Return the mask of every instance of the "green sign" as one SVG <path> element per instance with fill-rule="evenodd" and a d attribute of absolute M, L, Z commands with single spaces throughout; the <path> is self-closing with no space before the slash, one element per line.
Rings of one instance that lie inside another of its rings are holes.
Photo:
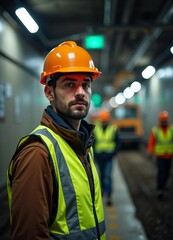
<path fill-rule="evenodd" d="M 103 49 L 104 47 L 104 36 L 102 35 L 90 35 L 86 37 L 85 40 L 85 48 L 88 49 Z"/>
<path fill-rule="evenodd" d="M 93 103 L 95 107 L 100 107 L 102 99 L 101 98 L 100 94 L 94 93 L 91 98 L 91 100 Z"/>

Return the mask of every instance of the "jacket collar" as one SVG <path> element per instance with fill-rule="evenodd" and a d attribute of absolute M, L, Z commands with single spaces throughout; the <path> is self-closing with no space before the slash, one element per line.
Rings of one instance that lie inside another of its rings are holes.
<path fill-rule="evenodd" d="M 80 142 L 84 144 L 84 146 L 88 145 L 93 145 L 94 138 L 93 135 L 94 126 L 93 124 L 89 124 L 87 121 L 83 120 L 81 121 L 80 130 L 78 131 L 72 127 L 70 123 L 64 119 L 54 111 L 50 105 L 44 110 L 43 117 L 42 116 L 41 124 L 45 125 L 49 127 L 54 131 L 57 131 L 59 135 L 59 133 L 63 134 L 62 138 L 63 137 L 67 140 L 66 136 L 72 135 L 70 136 L 76 135 L 80 138 Z"/>

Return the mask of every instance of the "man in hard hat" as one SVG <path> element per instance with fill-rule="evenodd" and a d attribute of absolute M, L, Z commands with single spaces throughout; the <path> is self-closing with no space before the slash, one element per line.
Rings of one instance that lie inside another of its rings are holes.
<path fill-rule="evenodd" d="M 40 124 L 33 132 L 19 141 L 16 152 L 13 157 L 8 170 L 8 191 L 11 219 L 11 240 L 31 240 L 38 239 L 42 240 L 55 239 L 73 239 L 94 240 L 98 239 L 102 240 L 106 239 L 104 215 L 99 177 L 94 163 L 92 150 L 94 125 L 88 123 L 84 119 L 88 112 L 90 106 L 91 90 L 91 84 L 100 74 L 88 52 L 72 41 L 67 41 L 56 47 L 46 56 L 40 82 L 44 85 L 44 93 L 50 104 L 44 111 Z"/>
<path fill-rule="evenodd" d="M 158 120 L 159 122 L 158 126 L 154 126 L 152 129 L 148 142 L 148 146 L 147 150 L 149 155 L 154 157 L 156 161 L 157 171 L 156 187 L 157 191 L 157 195 L 158 199 L 163 199 L 164 195 L 164 191 L 170 174 L 171 166 L 173 155 L 173 128 L 169 123 L 169 115 L 167 111 L 160 111 L 158 115 Z"/>
<path fill-rule="evenodd" d="M 112 203 L 112 177 L 113 163 L 113 159 L 117 154 L 120 147 L 120 143 L 118 135 L 117 129 L 111 122 L 111 116 L 110 112 L 106 109 L 101 109 L 99 113 L 99 120 L 95 128 L 94 132 L 95 140 L 94 149 L 95 159 L 99 168 L 100 176 L 101 183 L 102 193 L 107 199 L 106 201 L 108 206 L 113 204 Z"/>

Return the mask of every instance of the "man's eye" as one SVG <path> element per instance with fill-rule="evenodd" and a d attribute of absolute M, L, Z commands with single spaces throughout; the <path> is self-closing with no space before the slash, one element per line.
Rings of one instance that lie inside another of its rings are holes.
<path fill-rule="evenodd" d="M 66 82 L 65 85 L 65 87 L 73 87 L 75 84 L 72 82 Z"/>
<path fill-rule="evenodd" d="M 85 83 L 84 82 L 83 87 L 86 89 L 90 88 L 90 83 Z"/>

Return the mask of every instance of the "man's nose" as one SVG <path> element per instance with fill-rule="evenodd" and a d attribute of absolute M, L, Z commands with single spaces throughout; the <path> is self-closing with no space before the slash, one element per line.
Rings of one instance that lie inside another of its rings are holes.
<path fill-rule="evenodd" d="M 78 85 L 76 89 L 76 95 L 84 96 L 85 94 L 85 92 L 82 85 Z"/>

